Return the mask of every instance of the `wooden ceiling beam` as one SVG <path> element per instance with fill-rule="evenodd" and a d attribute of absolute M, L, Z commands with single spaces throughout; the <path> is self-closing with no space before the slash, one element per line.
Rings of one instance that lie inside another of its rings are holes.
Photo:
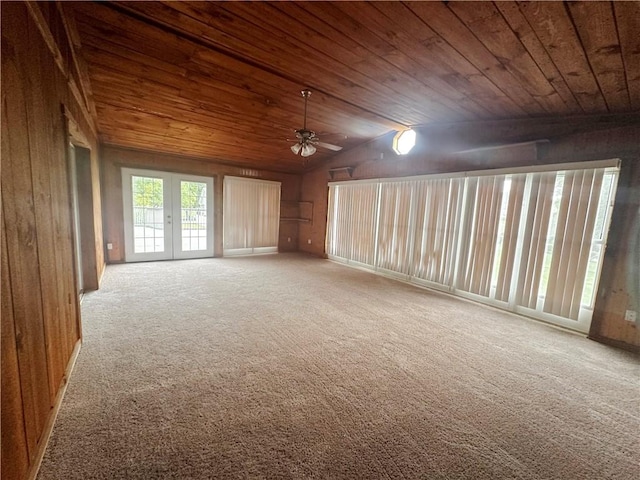
<path fill-rule="evenodd" d="M 535 118 L 507 119 L 449 124 L 428 125 L 417 129 L 424 139 L 424 143 L 431 152 L 451 152 L 457 150 L 468 149 L 541 140 L 607 129 L 620 128 L 640 125 L 640 113 L 629 113 L 627 114 L 576 115 Z"/>

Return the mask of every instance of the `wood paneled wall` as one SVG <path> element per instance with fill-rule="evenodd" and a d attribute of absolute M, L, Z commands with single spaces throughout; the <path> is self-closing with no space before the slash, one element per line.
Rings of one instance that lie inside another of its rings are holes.
<path fill-rule="evenodd" d="M 214 177 L 214 256 L 221 256 L 223 251 L 222 192 L 224 175 L 229 175 L 278 181 L 282 182 L 281 198 L 283 202 L 297 201 L 300 194 L 300 175 L 239 168 L 207 161 L 203 159 L 188 158 L 160 153 L 146 152 L 110 146 L 104 146 L 101 153 L 104 202 L 104 243 L 111 243 L 112 249 L 107 251 L 107 263 L 116 263 L 125 261 L 124 246 L 124 230 L 122 188 L 121 168 L 126 167 L 165 171 Z M 279 232 L 279 251 L 297 251 L 298 239 L 298 224 L 290 221 L 281 221 Z"/>
<path fill-rule="evenodd" d="M 640 286 L 637 282 L 637 277 L 640 273 L 640 195 L 640 156 L 636 156 L 635 161 L 626 161 L 622 165 L 606 253 L 601 276 L 601 282 L 596 301 L 593 320 L 589 336 L 595 340 L 621 347 L 628 345 L 640 346 L 640 322 L 625 321 L 624 316 L 627 309 L 640 313 Z"/>
<path fill-rule="evenodd" d="M 60 13 L 54 5 L 11 3 L 2 4 L 2 307 L 1 318 L 2 340 L 2 367 L 1 466 L 3 479 L 21 479 L 34 475 L 66 381 L 66 377 L 79 346 L 81 335 L 75 271 L 69 161 L 68 157 L 69 127 L 63 109 L 77 119 L 92 147 L 97 144 L 84 109 L 71 89 L 78 86 L 71 71 L 72 59 Z M 96 275 L 103 269 L 102 255 L 97 252 Z M 100 223 L 93 232 L 102 244 Z"/>
<path fill-rule="evenodd" d="M 633 225 L 640 208 L 640 145 L 637 141 L 640 136 L 640 115 L 545 119 L 441 126 L 418 130 L 418 144 L 411 154 L 403 157 L 395 155 L 391 150 L 392 134 L 334 157 L 331 162 L 305 174 L 302 180 L 300 201 L 313 202 L 314 225 L 301 224 L 299 228 L 299 249 L 320 256 L 324 255 L 326 227 L 329 168 L 353 167 L 352 178 L 344 170 L 334 173 L 335 180 L 393 177 L 543 164 L 622 158 L 622 165 L 612 222 L 590 334 L 591 338 L 625 348 L 640 350 L 640 333 L 635 323 L 624 321 L 625 310 L 635 308 L 630 299 L 640 297 L 640 292 L 630 292 L 632 287 L 626 279 L 636 257 L 631 255 Z M 529 146 L 517 146 L 495 150 L 478 148 L 545 139 L 537 144 L 533 155 Z"/>

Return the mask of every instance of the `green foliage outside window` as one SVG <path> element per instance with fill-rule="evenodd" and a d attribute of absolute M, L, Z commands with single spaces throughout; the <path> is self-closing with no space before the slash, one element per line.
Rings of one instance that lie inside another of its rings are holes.
<path fill-rule="evenodd" d="M 133 184 L 133 197 L 135 207 L 160 208 L 163 206 L 163 180 L 158 178 L 154 178 L 133 176 L 132 180 Z M 183 181 L 181 184 L 181 208 L 196 208 L 205 206 L 204 191 L 206 184 L 199 182 L 187 182 Z"/>
<path fill-rule="evenodd" d="M 163 206 L 163 180 L 158 178 L 138 177 L 133 175 L 132 179 L 133 185 L 133 198 L 134 206 L 139 207 L 158 208 Z"/>

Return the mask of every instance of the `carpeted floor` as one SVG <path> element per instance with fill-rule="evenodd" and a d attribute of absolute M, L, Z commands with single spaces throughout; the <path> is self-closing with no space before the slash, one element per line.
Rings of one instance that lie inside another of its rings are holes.
<path fill-rule="evenodd" d="M 38 478 L 42 480 L 101 479 L 315 478 L 536 479 L 640 479 L 640 365 L 636 356 L 548 326 L 319 259 L 293 254 L 245 258 L 211 259 L 109 266 L 100 291 L 85 296 L 83 303 L 84 343 Z"/>

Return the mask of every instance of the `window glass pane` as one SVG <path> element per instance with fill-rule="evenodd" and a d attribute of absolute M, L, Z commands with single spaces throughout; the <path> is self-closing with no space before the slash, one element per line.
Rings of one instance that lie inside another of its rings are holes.
<path fill-rule="evenodd" d="M 132 176 L 132 188 L 134 235 L 134 253 L 164 252 L 164 209 L 163 186 L 163 179 L 138 176 Z"/>
<path fill-rule="evenodd" d="M 550 220 L 546 234 L 546 237 L 542 267 L 542 271 L 538 293 L 539 300 L 543 300 L 547 289 L 555 240 L 555 233 L 557 228 L 560 206 L 563 196 L 563 187 L 565 179 L 565 172 L 557 172 L 552 199 Z"/>
<path fill-rule="evenodd" d="M 180 220 L 181 226 L 182 251 L 192 251 L 207 250 L 207 186 L 205 182 L 187 181 L 182 180 L 180 185 L 181 215 Z"/>
<path fill-rule="evenodd" d="M 502 189 L 502 201 L 500 207 L 500 212 L 498 222 L 498 230 L 496 242 L 494 259 L 491 276 L 492 279 L 491 284 L 492 291 L 496 288 L 498 283 L 498 276 L 502 257 L 504 242 L 509 196 L 511 188 L 511 176 L 506 176 Z"/>

